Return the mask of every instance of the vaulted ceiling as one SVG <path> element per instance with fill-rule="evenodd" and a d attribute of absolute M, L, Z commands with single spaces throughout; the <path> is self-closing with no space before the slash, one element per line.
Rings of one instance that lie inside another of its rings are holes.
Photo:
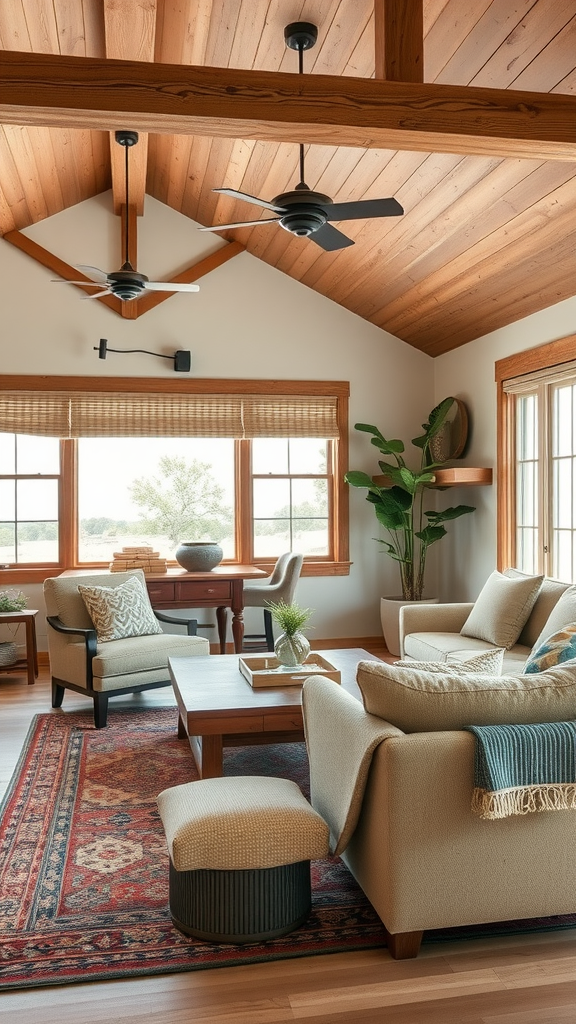
<path fill-rule="evenodd" d="M 211 191 L 225 185 L 268 200 L 293 188 L 299 179 L 297 141 L 305 141 L 306 183 L 338 202 L 394 196 L 406 210 L 402 217 L 337 224 L 356 244 L 336 252 L 324 252 L 313 240 L 295 237 L 273 224 L 226 232 L 222 237 L 242 243 L 249 252 L 432 356 L 438 355 L 576 293 L 576 0 L 423 0 L 423 30 L 410 20 L 399 37 L 396 65 L 382 42 L 392 39 L 395 15 L 415 19 L 422 0 L 0 0 L 0 54 L 0 235 L 9 234 L 113 187 L 118 213 L 122 203 L 124 153 L 111 139 L 115 128 L 137 128 L 141 136 L 133 158 L 131 202 L 142 208 L 143 191 L 204 226 L 270 216 L 269 212 Z M 131 101 L 121 67 L 112 60 L 150 62 L 150 75 L 157 64 L 229 69 L 226 74 L 196 75 L 187 89 L 186 73 L 166 72 L 161 88 L 134 67 L 128 71 L 149 91 L 146 103 Z M 318 44 L 304 54 L 304 78 L 297 80 L 298 55 L 284 44 L 284 26 L 301 19 L 318 25 Z M 523 95 L 502 113 L 501 95 L 492 89 L 553 94 L 549 100 Z M 226 115 L 241 94 L 248 97 L 241 116 L 231 128 Z M 397 121 L 384 132 L 378 118 L 387 103 Z M 61 56 L 59 63 L 25 58 L 22 52 Z M 68 77 L 68 100 L 59 94 L 59 65 Z M 84 89 L 83 69 L 68 57 L 98 59 L 80 62 L 94 78 Z M 220 108 L 209 103 L 219 88 Z M 107 101 L 115 89 L 118 111 Z M 428 93 L 428 82 L 446 88 Z M 460 117 L 466 137 L 457 136 Z M 464 95 L 455 86 L 475 87 Z"/>

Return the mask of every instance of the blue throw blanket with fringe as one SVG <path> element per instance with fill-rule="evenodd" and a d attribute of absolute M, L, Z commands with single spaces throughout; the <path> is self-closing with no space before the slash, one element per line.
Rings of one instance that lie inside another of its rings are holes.
<path fill-rule="evenodd" d="M 483 818 L 495 819 L 547 810 L 576 809 L 576 722 L 566 722 L 519 725 L 471 726 L 467 729 L 475 735 L 474 782 L 472 810 Z"/>

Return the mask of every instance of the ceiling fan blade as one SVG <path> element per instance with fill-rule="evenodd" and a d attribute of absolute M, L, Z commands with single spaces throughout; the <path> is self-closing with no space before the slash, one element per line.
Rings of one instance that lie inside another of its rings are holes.
<path fill-rule="evenodd" d="M 73 281 L 66 279 L 51 279 L 51 283 L 62 283 L 76 285 L 80 285 L 86 287 L 93 287 L 100 288 L 103 282 L 77 281 Z"/>
<path fill-rule="evenodd" d="M 322 248 L 326 251 L 336 251 L 353 245 L 354 242 L 335 228 L 328 224 L 325 224 L 317 230 L 312 233 L 309 238 L 314 241 Z"/>
<path fill-rule="evenodd" d="M 246 201 L 272 211 L 281 213 L 286 211 L 283 208 L 259 198 L 233 189 L 222 187 L 224 188 L 216 188 L 211 190 L 217 193 L 229 196 L 229 197 L 241 200 Z"/>
<path fill-rule="evenodd" d="M 104 272 L 98 268 L 88 265 L 76 265 L 76 269 L 87 271 L 91 272 L 91 276 L 95 278 L 98 283 L 107 283 L 108 279 L 108 275 Z"/>
<path fill-rule="evenodd" d="M 323 208 L 329 221 L 336 221 L 394 216 L 402 215 L 404 211 L 401 205 L 393 198 L 372 200 L 363 200 L 354 202 L 327 204 Z"/>
<path fill-rule="evenodd" d="M 81 299 L 92 299 L 100 297 L 109 294 L 113 294 L 109 288 L 104 289 L 104 290 L 88 295 L 81 296 Z"/>
<path fill-rule="evenodd" d="M 197 230 L 204 231 L 220 231 L 242 227 L 255 226 L 268 223 L 279 223 L 280 217 L 268 219 L 268 218 L 250 221 L 204 227 L 201 227 Z"/>
<path fill-rule="evenodd" d="M 148 281 L 145 285 L 145 290 L 157 291 L 190 292 L 198 292 L 200 289 L 198 285 L 189 283 L 152 282 Z"/>

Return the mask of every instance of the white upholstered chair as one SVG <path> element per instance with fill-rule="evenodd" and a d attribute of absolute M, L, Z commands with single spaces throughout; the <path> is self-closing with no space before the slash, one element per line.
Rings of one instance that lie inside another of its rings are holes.
<path fill-rule="evenodd" d="M 100 729 L 106 725 L 108 701 L 111 696 L 171 685 L 167 664 L 170 656 L 209 655 L 209 640 L 193 635 L 169 634 L 162 632 L 152 632 L 104 641 L 98 640 L 97 630 L 79 591 L 78 586 L 115 588 L 135 577 L 141 581 L 144 592 L 142 598 L 144 610 L 152 614 L 142 570 L 133 570 L 126 572 L 93 574 L 80 576 L 63 576 L 47 579 L 43 585 L 47 612 L 49 653 L 52 682 L 52 708 L 62 706 L 65 688 L 84 694 L 93 700 L 95 726 Z M 155 618 L 153 614 L 151 626 L 160 629 Z M 189 629 L 194 634 L 194 622 Z"/>

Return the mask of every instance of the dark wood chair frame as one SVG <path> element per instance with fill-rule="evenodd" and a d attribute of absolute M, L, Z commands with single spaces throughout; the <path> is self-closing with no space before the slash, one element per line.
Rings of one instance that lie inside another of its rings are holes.
<path fill-rule="evenodd" d="M 58 616 L 47 616 L 47 621 L 50 627 L 63 634 L 75 635 L 84 637 L 86 652 L 86 686 L 59 679 L 53 675 L 51 679 L 52 697 L 52 708 L 61 708 L 66 688 L 91 697 L 94 705 L 94 723 L 96 729 L 105 728 L 107 723 L 108 702 L 110 697 L 171 685 L 170 678 L 152 683 L 146 683 L 108 691 L 95 691 L 93 685 L 92 662 L 97 653 L 97 634 L 95 629 L 91 628 L 70 627 L 63 624 Z M 155 611 L 156 618 L 165 622 L 185 625 L 189 636 L 197 635 L 198 623 L 196 619 L 179 618 Z"/>

